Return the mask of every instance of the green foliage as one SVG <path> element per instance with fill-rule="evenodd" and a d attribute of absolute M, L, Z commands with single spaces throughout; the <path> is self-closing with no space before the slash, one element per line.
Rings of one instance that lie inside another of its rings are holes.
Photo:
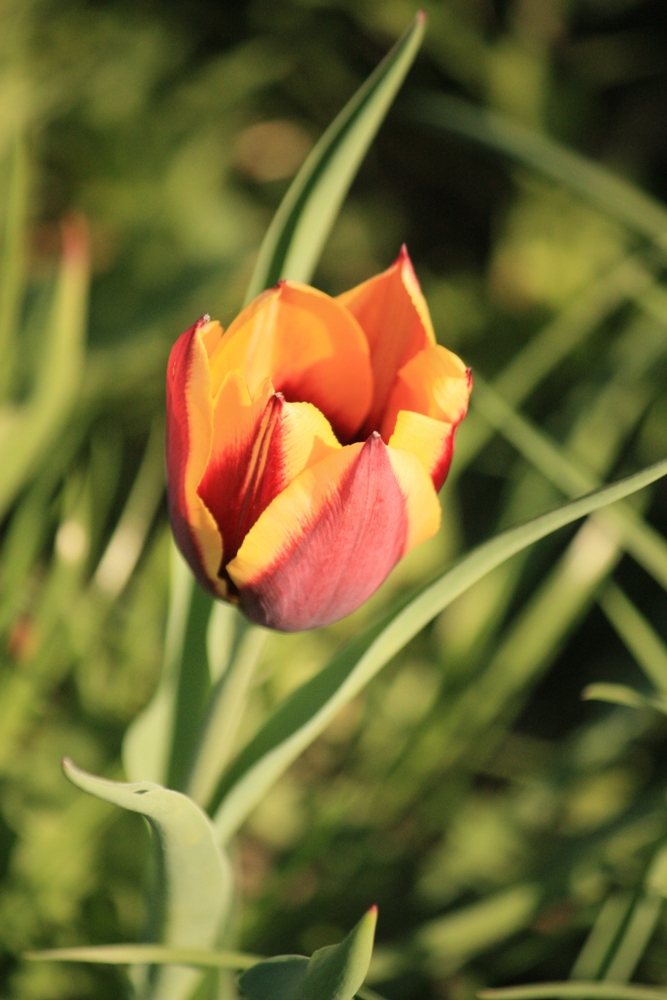
<path fill-rule="evenodd" d="M 0 934 L 5 956 L 2 993 L 18 997 L 122 996 L 125 982 L 103 966 L 18 962 L 25 949 L 141 940 L 145 932 L 146 840 L 135 819 L 69 787 L 56 764 L 67 753 L 87 770 L 115 777 L 124 730 L 150 702 L 160 674 L 180 653 L 163 645 L 169 573 L 160 437 L 164 363 L 173 338 L 204 311 L 229 322 L 243 300 L 261 239 L 301 161 L 415 14 L 403 2 L 241 3 L 224 11 L 210 5 L 55 4 L 33 0 L 3 10 L 0 135 L 1 239 L 0 314 L 3 527 L 0 536 Z M 372 901 L 380 904 L 380 936 L 368 978 L 391 998 L 450 995 L 466 1000 L 487 983 L 559 981 L 515 995 L 654 997 L 651 987 L 609 981 L 665 982 L 665 924 L 655 868 L 664 837 L 664 488 L 657 486 L 613 516 L 598 516 L 497 566 L 438 615 L 344 706 L 264 795 L 235 840 L 234 865 L 244 900 L 229 942 L 265 954 L 311 952 L 340 938 Z M 663 163 L 653 123 L 660 122 L 661 48 L 640 21 L 649 5 L 572 5 L 531 21 L 532 5 L 433 4 L 412 94 L 384 125 L 325 247 L 315 282 L 335 294 L 385 266 L 407 240 L 443 343 L 456 348 L 478 375 L 477 401 L 459 434 L 441 536 L 414 553 L 364 610 L 319 635 L 258 637 L 222 622 L 200 682 L 217 693 L 216 708 L 194 737 L 206 766 L 182 760 L 177 783 L 204 804 L 222 767 L 232 773 L 303 684 L 376 619 L 495 534 L 666 456 Z M 168 780 L 171 750 L 160 737 L 174 708 L 179 672 L 165 670 L 152 726 L 135 726 L 122 750 L 128 779 Z M 54 219 L 83 210 L 90 225 L 92 275 L 87 343 L 84 350 L 86 279 L 65 269 Z M 113 954 L 114 962 L 204 961 L 200 954 L 166 955 L 155 945 Z M 241 969 L 245 958 L 217 948 L 207 953 L 212 966 Z M 453 85 L 488 111 L 441 101 Z M 580 692 L 617 703 L 580 703 Z M 242 720 L 232 708 L 248 699 Z"/>
<path fill-rule="evenodd" d="M 82 790 L 103 800 L 144 816 L 154 830 L 159 854 L 159 889 L 162 895 L 159 934 L 165 945 L 180 948 L 213 946 L 229 915 L 232 899 L 231 870 L 226 856 L 218 847 L 211 824 L 205 814 L 188 797 L 150 782 L 122 783 L 95 777 L 77 769 L 70 761 L 65 760 L 63 767 L 68 779 Z M 190 996 L 197 975 L 182 969 L 169 968 L 160 973 L 156 983 L 151 984 L 150 996 L 167 1000 Z"/>
<path fill-rule="evenodd" d="M 364 982 L 371 958 L 377 914 L 374 908 L 367 913 L 357 925 L 340 944 L 326 947 L 315 952 L 309 960 L 296 956 L 283 956 L 265 961 L 253 966 L 240 977 L 239 984 L 242 994 L 252 1000 L 342 1000 L 352 1000 Z"/>

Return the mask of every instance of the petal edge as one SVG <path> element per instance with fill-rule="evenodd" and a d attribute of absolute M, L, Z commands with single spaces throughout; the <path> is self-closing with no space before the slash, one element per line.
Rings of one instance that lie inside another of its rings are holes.
<path fill-rule="evenodd" d="M 241 605 L 248 617 L 264 625 L 288 632 L 331 624 L 355 610 L 378 588 L 404 552 L 409 531 L 406 499 L 395 474 L 389 451 L 376 433 L 364 443 L 345 447 L 305 471 L 266 509 L 227 568 L 240 593 Z"/>

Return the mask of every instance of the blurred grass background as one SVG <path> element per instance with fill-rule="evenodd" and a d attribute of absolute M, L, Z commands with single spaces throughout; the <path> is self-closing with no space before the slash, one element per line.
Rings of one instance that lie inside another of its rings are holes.
<path fill-rule="evenodd" d="M 164 367 L 174 337 L 206 311 L 227 325 L 239 307 L 261 237 L 287 185 L 316 138 L 413 16 L 415 5 L 404 0 L 69 1 L 3 0 L 0 4 L 0 469 L 0 635 L 0 993 L 19 998 L 119 997 L 125 982 L 116 971 L 21 963 L 25 948 L 140 939 L 146 839 L 141 823 L 75 791 L 59 774 L 64 753 L 89 770 L 117 777 L 122 732 L 150 697 L 158 676 L 166 608 L 169 541 L 163 497 L 162 434 Z M 372 902 L 381 906 L 373 982 L 390 999 L 471 998 L 481 985 L 579 976 L 666 982 L 665 720 L 648 699 L 630 707 L 580 700 L 586 685 L 611 683 L 667 698 L 666 578 L 624 555 L 622 538 L 600 517 L 511 560 L 455 603 L 345 711 L 269 795 L 234 847 L 243 897 L 238 926 L 241 947 L 266 953 L 308 951 L 340 939 Z M 431 0 L 425 48 L 357 180 L 322 259 L 315 283 L 335 294 L 389 265 L 405 240 L 428 298 L 439 338 L 473 366 L 480 401 L 461 429 L 455 467 L 443 494 L 444 530 L 399 568 L 367 608 L 323 633 L 271 638 L 242 735 L 400 589 L 412 586 L 490 533 L 558 503 L 566 492 L 543 437 L 529 451 L 531 426 L 494 415 L 491 384 L 590 478 L 617 477 L 667 454 L 665 247 L 580 196 L 575 168 L 569 187 L 449 130 L 417 123 L 415 110 L 439 92 L 473 100 L 604 165 L 660 201 L 667 201 L 667 14 L 659 0 Z M 637 510 L 664 532 L 667 492 L 660 483 Z M 81 214 L 88 222 L 92 278 L 87 282 Z"/>

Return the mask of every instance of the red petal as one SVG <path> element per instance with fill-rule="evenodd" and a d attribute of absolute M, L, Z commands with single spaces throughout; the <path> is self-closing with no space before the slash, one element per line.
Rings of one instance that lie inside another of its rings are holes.
<path fill-rule="evenodd" d="M 350 445 L 305 471 L 269 506 L 248 536 L 235 561 L 227 569 L 239 588 L 242 608 L 251 619 L 266 626 L 287 631 L 308 629 L 333 623 L 356 609 L 376 590 L 405 551 L 408 528 L 406 501 L 394 472 L 387 448 L 376 433 L 362 445 Z"/>
<path fill-rule="evenodd" d="M 275 393 L 268 378 L 259 388 L 253 401 L 240 373 L 234 370 L 226 378 L 215 401 L 213 439 L 210 457 L 197 492 L 215 519 L 223 539 L 225 564 L 233 559 L 246 535 L 264 510 L 302 470 L 320 460 L 328 453 L 341 447 L 323 415 L 309 403 L 287 403 L 281 394 Z"/>
<path fill-rule="evenodd" d="M 167 368 L 166 436 L 167 489 L 170 519 L 177 544 L 201 585 L 223 597 L 226 589 L 216 575 L 222 556 L 222 542 L 213 518 L 196 494 L 196 486 L 204 470 L 210 449 L 212 430 L 212 409 L 206 348 L 200 332 L 207 330 L 208 321 L 204 318 L 180 336 L 172 349 Z"/>

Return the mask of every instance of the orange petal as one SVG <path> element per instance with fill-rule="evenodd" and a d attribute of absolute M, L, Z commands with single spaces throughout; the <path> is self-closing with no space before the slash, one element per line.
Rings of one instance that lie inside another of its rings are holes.
<path fill-rule="evenodd" d="M 210 330 L 206 318 L 187 330 L 176 342 L 170 354 L 167 373 L 167 414 L 166 437 L 167 483 L 170 518 L 177 543 L 201 585 L 221 596 L 225 596 L 226 586 L 217 576 L 222 557 L 222 541 L 215 521 L 197 494 L 197 487 L 207 463 L 213 435 L 213 422 L 209 368 L 204 338 Z"/>
<path fill-rule="evenodd" d="M 364 443 L 344 447 L 303 472 L 267 508 L 248 534 L 236 557 L 226 568 L 239 590 L 242 609 L 251 619 L 273 628 L 294 631 L 332 623 L 355 610 L 377 589 L 406 549 L 407 539 L 414 535 L 404 493 L 413 471 L 397 452 L 396 464 L 400 477 L 395 473 L 393 456 L 376 433 Z M 417 474 L 428 480 L 416 458 Z"/>
<path fill-rule="evenodd" d="M 465 416 L 472 383 L 470 372 L 456 355 L 438 344 L 427 348 L 408 361 L 399 372 L 389 397 L 382 424 L 382 437 L 387 441 L 394 431 L 399 410 L 408 410 L 441 420 L 456 426 Z"/>
<path fill-rule="evenodd" d="M 210 457 L 197 492 L 215 519 L 223 539 L 225 562 L 233 559 L 246 534 L 269 503 L 305 468 L 341 447 L 325 417 L 309 403 L 288 404 L 281 394 L 274 393 L 270 379 L 263 380 L 253 400 L 241 373 L 233 370 L 225 379 L 215 400 L 213 438 Z"/>
<path fill-rule="evenodd" d="M 374 381 L 374 392 L 372 405 L 364 426 L 364 435 L 380 427 L 382 415 L 397 374 L 407 361 L 430 344 L 435 344 L 435 337 L 429 312 L 406 249 L 402 247 L 397 259 L 387 270 L 338 297 L 338 301 L 348 309 L 361 325 L 369 343 Z"/>
<path fill-rule="evenodd" d="M 430 477 L 436 490 L 440 489 L 448 474 L 453 454 L 455 426 L 449 423 L 413 411 L 401 410 L 398 414 L 394 431 L 388 442 L 390 448 L 402 449 L 415 455 Z"/>
<path fill-rule="evenodd" d="M 221 384 L 227 372 L 238 368 L 253 394 L 265 378 L 270 378 L 276 390 L 283 393 L 287 401 L 312 403 L 326 416 L 342 439 L 347 440 L 357 432 L 369 411 L 372 394 L 372 378 L 368 346 L 363 332 L 351 314 L 332 298 L 305 285 L 285 281 L 256 298 L 234 321 L 212 354 L 210 361 L 214 389 Z"/>

